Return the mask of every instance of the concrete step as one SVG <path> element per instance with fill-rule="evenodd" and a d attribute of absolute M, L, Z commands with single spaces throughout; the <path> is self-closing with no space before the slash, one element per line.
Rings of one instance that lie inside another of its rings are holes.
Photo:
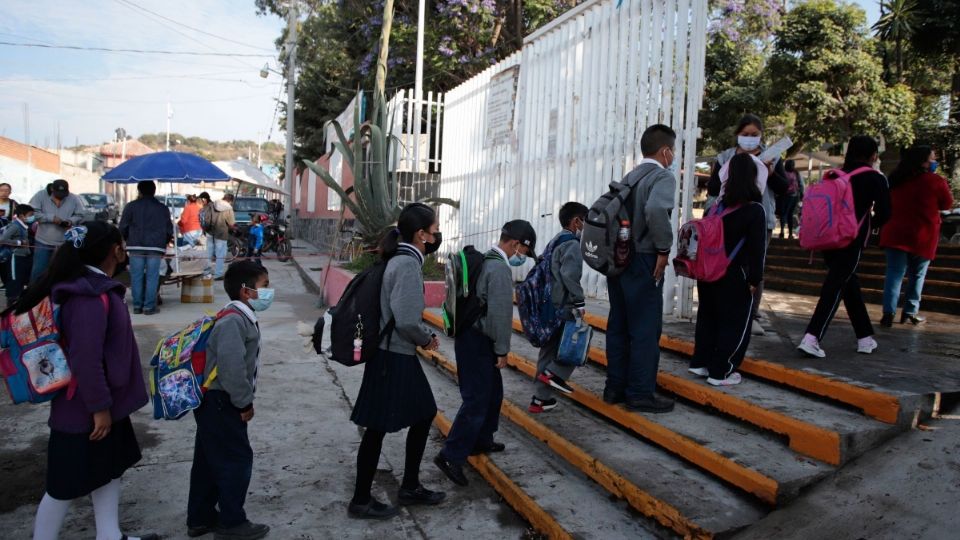
<path fill-rule="evenodd" d="M 765 287 L 770 289 L 806 295 L 819 296 L 821 288 L 821 282 L 782 278 L 773 273 L 767 273 L 764 279 Z M 932 295 L 924 292 L 921 307 L 923 311 L 942 313 L 952 315 L 960 315 L 960 300 L 957 296 L 949 297 Z M 883 292 L 882 287 L 878 289 L 868 288 L 862 288 L 863 299 L 868 303 L 880 305 L 883 300 Z"/>
<path fill-rule="evenodd" d="M 811 261 L 809 256 L 779 255 L 767 255 L 766 262 L 767 266 L 784 267 L 796 269 L 805 269 L 826 273 L 826 267 L 821 257 L 816 257 Z M 955 282 L 960 281 L 960 268 L 953 268 L 937 266 L 937 261 L 933 261 L 928 268 L 926 279 Z M 868 275 L 884 277 L 886 270 L 886 262 L 875 262 L 861 261 L 858 267 L 858 276 Z"/>
<path fill-rule="evenodd" d="M 804 281 L 819 285 L 823 282 L 826 272 L 826 268 L 815 268 L 808 266 L 781 266 L 768 259 L 764 274 L 765 279 L 776 279 Z M 954 281 L 933 279 L 929 277 L 925 280 L 923 289 L 924 297 L 928 295 L 950 298 L 960 298 L 960 282 Z M 863 274 L 858 271 L 858 277 L 862 288 L 883 291 L 885 278 L 883 274 Z"/>

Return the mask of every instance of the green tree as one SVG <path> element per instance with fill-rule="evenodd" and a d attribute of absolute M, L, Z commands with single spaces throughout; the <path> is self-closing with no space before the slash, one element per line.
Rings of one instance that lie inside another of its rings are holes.
<path fill-rule="evenodd" d="M 774 52 L 770 60 L 767 72 L 772 84 L 771 102 L 794 112 L 793 138 L 799 145 L 812 146 L 828 143 L 839 144 L 858 132 L 882 136 L 892 145 L 909 144 L 913 139 L 914 101 L 912 91 L 904 84 L 888 85 L 882 79 L 882 69 L 873 44 L 867 33 L 865 14 L 861 8 L 828 0 L 808 0 L 799 3 L 784 17 L 783 24 L 777 32 Z"/>
<path fill-rule="evenodd" d="M 916 24 L 916 14 L 918 6 L 917 0 L 889 0 L 880 2 L 882 15 L 873 28 L 882 40 L 894 43 L 895 53 L 896 81 L 903 82 L 903 44 L 913 36 Z"/>

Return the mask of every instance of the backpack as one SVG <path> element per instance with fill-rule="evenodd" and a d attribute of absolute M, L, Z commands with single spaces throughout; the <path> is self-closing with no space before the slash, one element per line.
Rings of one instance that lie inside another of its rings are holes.
<path fill-rule="evenodd" d="M 857 237 L 864 218 L 858 222 L 856 215 L 851 178 L 860 173 L 871 171 L 871 167 L 861 167 L 849 173 L 836 168 L 826 172 L 821 181 L 808 187 L 803 199 L 803 207 L 800 226 L 799 241 L 802 248 L 812 250 L 832 250 L 844 248 L 850 245 Z"/>
<path fill-rule="evenodd" d="M 517 305 L 524 334 L 533 346 L 541 347 L 551 338 L 564 322 L 558 315 L 558 309 L 553 305 L 552 298 L 553 277 L 551 269 L 553 251 L 558 246 L 568 241 L 577 240 L 574 234 L 568 233 L 559 236 L 547 246 L 539 261 L 530 271 L 522 283 L 517 285 L 516 290 Z"/>
<path fill-rule="evenodd" d="M 730 264 L 745 243 L 745 238 L 739 241 L 728 257 L 726 253 L 723 217 L 740 207 L 724 209 L 719 202 L 702 218 L 689 221 L 679 229 L 677 245 L 677 256 L 673 262 L 676 275 L 705 282 L 719 281 L 725 275 Z"/>
<path fill-rule="evenodd" d="M 206 345 L 215 323 L 228 314 L 243 315 L 235 308 L 226 308 L 213 316 L 206 316 L 192 323 L 185 328 L 160 340 L 150 363 L 152 367 L 149 382 L 154 408 L 154 418 L 172 420 L 178 419 L 201 405 L 203 395 L 218 374 L 215 366 L 208 378 L 204 378 L 207 360 L 206 353 Z"/>
<path fill-rule="evenodd" d="M 199 213 L 199 218 L 201 229 L 205 234 L 211 234 L 213 230 L 213 212 L 217 210 L 213 209 L 213 204 L 212 200 L 208 205 L 203 208 Z"/>
<path fill-rule="evenodd" d="M 66 389 L 68 399 L 72 399 L 76 390 L 77 382 L 73 377 L 61 341 L 62 336 L 59 327 L 60 307 L 49 296 L 25 313 L 17 315 L 13 309 L 8 309 L 0 321 L 0 370 L 10 396 L 15 404 L 27 402 L 32 403 L 43 403 L 51 400 L 62 390 Z M 105 292 L 99 296 L 109 314 L 109 299 Z"/>
<path fill-rule="evenodd" d="M 459 251 L 449 254 L 445 269 L 446 298 L 442 306 L 442 317 L 444 325 L 444 330 L 447 336 L 454 337 L 463 330 L 472 326 L 479 318 L 485 314 L 486 307 L 476 295 L 477 282 L 482 271 L 483 263 L 488 257 L 470 245 Z"/>
<path fill-rule="evenodd" d="M 14 246 L 8 245 L 4 245 L 0 246 L 0 264 L 4 264 L 9 263 L 12 258 Z M 0 227 L 0 236 L 1 238 L 8 228 L 14 226 L 24 227 L 15 222 L 11 222 Z M 23 233 L 26 234 L 29 230 L 23 227 Z"/>
<path fill-rule="evenodd" d="M 615 263 L 615 247 L 618 231 L 622 220 L 632 220 L 627 207 L 627 202 L 635 186 L 648 176 L 659 170 L 656 168 L 644 175 L 629 175 L 622 181 L 612 182 L 607 193 L 602 196 L 590 207 L 581 236 L 581 249 L 584 262 L 593 269 L 609 277 L 613 277 L 622 273 L 628 265 L 618 267 Z"/>
<path fill-rule="evenodd" d="M 384 337 L 392 333 L 396 322 L 391 319 L 381 330 L 380 326 L 381 312 L 381 291 L 384 275 L 388 261 L 381 261 L 354 277 L 347 286 L 337 305 L 329 310 L 332 318 L 330 325 L 331 345 L 330 359 L 347 366 L 355 366 L 369 361 L 377 355 L 380 343 Z M 410 256 L 398 251 L 396 256 Z"/>

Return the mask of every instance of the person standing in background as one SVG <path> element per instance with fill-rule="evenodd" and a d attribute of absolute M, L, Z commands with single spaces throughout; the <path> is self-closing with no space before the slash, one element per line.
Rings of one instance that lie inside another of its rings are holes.
<path fill-rule="evenodd" d="M 799 200 L 802 200 L 804 192 L 804 184 L 799 172 L 795 167 L 795 160 L 785 160 L 784 168 L 788 183 L 786 193 L 777 197 L 777 203 L 778 215 L 780 219 L 780 227 L 779 238 L 784 239 L 784 226 L 786 225 L 788 233 L 786 238 L 792 239 L 794 236 L 794 216 Z"/>
<path fill-rule="evenodd" d="M 84 207 L 82 202 L 78 196 L 70 193 L 68 181 L 61 179 L 57 179 L 47 186 L 46 190 L 38 192 L 30 201 L 30 205 L 34 208 L 39 226 L 36 234 L 33 264 L 30 281 L 36 281 L 39 276 L 45 272 L 55 251 L 64 241 L 64 234 L 67 229 L 82 222 L 84 218 L 83 213 Z"/>
<path fill-rule="evenodd" d="M 168 208 L 155 198 L 156 184 L 152 181 L 142 181 L 137 184 L 138 199 L 126 205 L 121 216 L 119 228 L 127 244 L 130 255 L 130 272 L 134 314 L 152 315 L 158 312 L 157 303 L 157 293 L 159 286 L 160 266 L 168 244 L 173 239 L 173 227 Z"/>
<path fill-rule="evenodd" d="M 188 245 L 192 247 L 197 245 L 203 233 L 200 221 L 200 213 L 203 207 L 196 195 L 187 195 L 187 202 L 178 222 L 178 227 L 182 236 L 182 241 L 181 246 L 186 246 Z"/>

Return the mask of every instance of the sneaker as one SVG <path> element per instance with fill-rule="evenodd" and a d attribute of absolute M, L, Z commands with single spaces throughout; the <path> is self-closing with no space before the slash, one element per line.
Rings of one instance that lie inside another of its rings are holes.
<path fill-rule="evenodd" d="M 242 524 L 237 526 L 225 529 L 221 528 L 216 531 L 214 536 L 215 540 L 258 540 L 265 537 L 269 532 L 269 526 L 262 524 L 257 524 L 247 521 Z"/>
<path fill-rule="evenodd" d="M 552 387 L 567 395 L 572 394 L 574 390 L 562 378 L 548 370 L 544 370 L 538 377 L 539 381 Z"/>
<path fill-rule="evenodd" d="M 878 348 L 878 344 L 875 339 L 871 336 L 858 340 L 858 345 L 857 352 L 863 354 L 870 354 Z"/>
<path fill-rule="evenodd" d="M 348 506 L 348 516 L 355 519 L 387 519 L 393 517 L 399 513 L 400 509 L 398 506 L 393 506 L 382 503 L 372 498 L 367 504 L 356 504 L 351 502 Z"/>
<path fill-rule="evenodd" d="M 731 386 L 739 384 L 742 382 L 742 378 L 740 374 L 735 372 L 728 376 L 724 379 L 715 379 L 708 376 L 707 383 L 714 386 Z"/>
<path fill-rule="evenodd" d="M 426 489 L 421 485 L 414 489 L 410 489 L 400 488 L 398 495 L 398 500 L 400 505 L 436 505 L 442 502 L 446 498 L 446 494 L 441 491 L 433 491 Z"/>
<path fill-rule="evenodd" d="M 694 368 L 692 367 L 688 369 L 688 372 L 694 375 L 702 377 L 709 377 L 709 371 L 706 367 Z"/>
<path fill-rule="evenodd" d="M 751 326 L 751 331 L 752 335 L 757 336 L 765 336 L 766 334 L 764 329 L 758 320 L 754 319 Z"/>
<path fill-rule="evenodd" d="M 143 314 L 143 308 L 134 308 L 133 310 L 133 314 Z"/>
<path fill-rule="evenodd" d="M 820 347 L 817 339 L 812 334 L 806 334 L 797 349 L 811 357 L 820 358 L 825 358 L 826 354 Z"/>
<path fill-rule="evenodd" d="M 159 308 L 156 308 L 152 309 L 144 309 L 142 312 L 143 315 L 149 316 L 157 314 L 159 312 Z"/>
<path fill-rule="evenodd" d="M 528 410 L 530 413 L 539 414 L 554 409 L 557 405 L 557 400 L 552 398 L 543 400 L 534 397 L 529 405 Z"/>

